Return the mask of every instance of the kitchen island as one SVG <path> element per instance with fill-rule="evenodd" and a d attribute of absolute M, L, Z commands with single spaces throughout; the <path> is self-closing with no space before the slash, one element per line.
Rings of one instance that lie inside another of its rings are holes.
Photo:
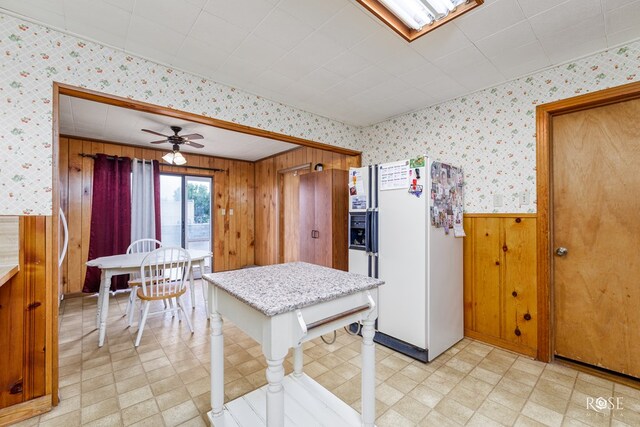
<path fill-rule="evenodd" d="M 378 288 L 384 281 L 302 262 L 296 262 L 204 275 L 208 288 L 211 329 L 211 410 L 208 415 L 212 424 L 218 427 L 266 425 L 272 427 L 287 425 L 334 425 L 373 426 L 375 419 L 375 371 L 374 322 L 377 317 Z M 303 372 L 303 343 L 354 322 L 362 323 L 362 416 Z M 224 404 L 224 350 L 222 329 L 223 315 L 260 344 L 268 365 L 266 372 L 268 385 Z M 290 348 L 294 348 L 294 372 L 285 378 L 283 362 Z"/>

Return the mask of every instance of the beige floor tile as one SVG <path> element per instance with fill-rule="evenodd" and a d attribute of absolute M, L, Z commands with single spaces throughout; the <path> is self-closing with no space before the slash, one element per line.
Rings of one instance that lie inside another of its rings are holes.
<path fill-rule="evenodd" d="M 427 427 L 432 427 L 436 426 L 441 427 L 457 427 L 461 425 L 457 423 L 448 417 L 442 414 L 435 410 L 433 410 L 428 413 L 428 415 L 417 425 Z"/>
<path fill-rule="evenodd" d="M 514 425 L 513 424 L 519 415 L 519 411 L 514 410 L 500 404 L 491 400 L 487 399 L 483 403 L 480 407 L 477 412 L 503 425 L 508 426 Z"/>
<path fill-rule="evenodd" d="M 460 424 L 464 425 L 471 417 L 475 411 L 448 397 L 445 397 L 438 403 L 434 409 L 441 414 L 450 419 Z"/>
<path fill-rule="evenodd" d="M 526 416 L 521 414 L 517 419 L 515 423 L 514 424 L 515 427 L 546 427 L 546 424 L 544 424 Z"/>
<path fill-rule="evenodd" d="M 404 395 L 403 393 L 391 386 L 386 383 L 382 383 L 376 387 L 376 398 L 384 403 L 389 406 L 391 406 L 398 402 Z"/>
<path fill-rule="evenodd" d="M 376 409 L 377 425 L 451 426 L 456 425 L 480 426 L 503 425 L 534 426 L 538 425 L 640 427 L 640 391 L 580 372 L 561 364 L 549 365 L 466 338 L 428 364 L 417 361 L 376 344 Z M 193 335 L 175 318 L 164 315 L 149 320 L 141 346 L 133 347 L 137 328 L 128 329 L 122 316 L 127 295 L 121 292 L 110 300 L 110 329 L 107 344 L 101 348 L 96 347 L 95 314 L 95 297 L 64 300 L 63 306 L 60 354 L 62 403 L 50 412 L 21 425 L 25 427 L 34 425 L 71 427 L 83 423 L 91 425 L 134 425 L 158 427 L 166 425 L 207 426 L 206 412 L 210 410 L 210 381 L 209 326 L 202 305 L 190 313 L 196 330 Z M 304 344 L 305 373 L 319 382 L 359 412 L 361 404 L 361 340 L 338 330 L 334 344 L 327 345 L 318 338 Z M 225 401 L 233 399 L 266 384 L 265 363 L 260 346 L 229 321 L 225 321 Z M 601 414 L 586 409 L 587 400 L 598 396 L 622 398 L 622 408 Z M 290 350 L 284 364 L 286 373 L 292 372 L 293 354 Z"/>
<path fill-rule="evenodd" d="M 116 412 L 111 414 L 94 421 L 87 423 L 83 423 L 83 426 L 92 427 L 113 427 L 124 426 L 122 421 L 120 412 Z"/>
<path fill-rule="evenodd" d="M 411 427 L 415 425 L 413 422 L 392 409 L 390 409 L 377 419 L 376 425 L 380 427 Z"/>
<path fill-rule="evenodd" d="M 185 386 L 181 386 L 160 395 L 156 396 L 156 401 L 161 411 L 171 408 L 171 407 L 184 402 L 191 398 Z"/>
<path fill-rule="evenodd" d="M 391 369 L 396 372 L 402 369 L 407 366 L 411 362 L 397 356 L 393 354 L 391 354 L 381 360 L 378 365 L 382 365 L 387 367 Z"/>
<path fill-rule="evenodd" d="M 557 412 L 538 404 L 531 401 L 528 401 L 523 408 L 522 413 L 530 418 L 535 420 L 545 425 L 552 427 L 559 427 L 562 423 L 563 415 Z"/>
<path fill-rule="evenodd" d="M 486 395 L 478 393 L 479 392 L 464 387 L 459 383 L 452 391 L 447 394 L 447 398 L 453 399 L 467 407 L 475 411 L 478 409 L 485 399 Z"/>
<path fill-rule="evenodd" d="M 119 406 L 123 409 L 141 402 L 151 398 L 154 396 L 151 389 L 149 385 L 144 386 L 124 393 L 120 393 L 118 396 Z"/>
<path fill-rule="evenodd" d="M 389 385 L 399 391 L 406 395 L 418 385 L 418 381 L 413 380 L 415 379 L 410 378 L 399 372 L 393 375 L 386 380 L 385 384 Z"/>
<path fill-rule="evenodd" d="M 125 393 L 135 389 L 139 388 L 148 384 L 148 377 L 144 374 L 140 374 L 123 380 L 116 383 L 116 389 L 119 394 Z"/>
<path fill-rule="evenodd" d="M 408 396 L 405 396 L 393 405 L 391 409 L 398 413 L 412 422 L 412 423 L 417 424 L 421 420 L 430 412 L 431 408 L 428 406 Z"/>
<path fill-rule="evenodd" d="M 58 406 L 53 408 L 51 411 L 40 416 L 40 421 L 41 423 L 54 418 L 59 417 L 66 414 L 80 410 L 81 406 L 81 396 L 79 395 L 63 400 L 61 400 Z"/>
<path fill-rule="evenodd" d="M 172 407 L 162 412 L 162 416 L 164 420 L 166 426 L 170 427 L 178 425 L 195 417 L 199 415 L 199 411 L 195 405 L 190 399 L 180 404 Z"/>
<path fill-rule="evenodd" d="M 81 425 L 81 414 L 80 410 L 76 410 L 57 416 L 53 418 L 43 420 L 41 419 L 38 426 L 47 427 L 73 427 Z"/>
<path fill-rule="evenodd" d="M 82 408 L 81 412 L 82 420 L 82 424 L 86 424 L 90 422 L 104 417 L 110 415 L 119 411 L 118 403 L 116 398 L 114 397 L 83 408 Z"/>
<path fill-rule="evenodd" d="M 116 396 L 116 388 L 114 384 L 110 384 L 91 391 L 82 393 L 82 397 L 81 406 L 84 407 L 94 404 L 106 399 Z"/>
<path fill-rule="evenodd" d="M 157 427 L 162 426 L 164 425 L 164 421 L 161 414 L 158 413 L 131 425 L 131 426 L 136 427 Z"/>
<path fill-rule="evenodd" d="M 205 421 L 201 415 L 199 415 L 179 425 L 181 427 L 208 427 L 209 423 Z"/>
<path fill-rule="evenodd" d="M 502 427 L 504 425 L 480 413 L 476 412 L 467 423 L 466 426 L 471 427 Z"/>
<path fill-rule="evenodd" d="M 428 407 L 433 408 L 444 398 L 444 394 L 425 385 L 421 384 L 409 392 L 409 396 L 415 399 Z"/>
<path fill-rule="evenodd" d="M 523 407 L 526 402 L 526 398 L 521 397 L 514 394 L 504 388 L 497 387 L 488 395 L 487 399 L 500 404 L 508 408 L 519 412 Z"/>
<path fill-rule="evenodd" d="M 604 413 L 600 413 L 593 409 L 588 409 L 586 406 L 578 405 L 574 403 L 570 403 L 566 411 L 566 416 L 577 420 L 594 427 L 608 426 L 611 422 L 610 412 Z"/>
<path fill-rule="evenodd" d="M 125 426 L 132 425 L 153 415 L 159 413 L 159 409 L 155 399 L 151 398 L 146 400 L 132 405 L 127 407 L 122 410 L 122 416 L 123 422 Z"/>

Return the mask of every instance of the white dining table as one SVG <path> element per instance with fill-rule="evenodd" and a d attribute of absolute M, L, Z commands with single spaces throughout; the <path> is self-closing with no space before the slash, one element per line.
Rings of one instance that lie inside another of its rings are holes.
<path fill-rule="evenodd" d="M 141 253 L 123 254 L 96 258 L 85 263 L 89 267 L 96 267 L 101 269 L 101 278 L 98 296 L 96 319 L 96 326 L 99 331 L 98 346 L 102 348 L 106 335 L 106 321 L 108 316 L 109 300 L 109 290 L 112 276 L 135 273 L 139 273 L 142 262 L 148 253 Z M 205 274 L 205 260 L 212 257 L 212 252 L 204 250 L 188 249 L 191 259 L 190 284 L 190 293 L 192 308 L 195 308 L 195 293 L 193 279 L 193 266 L 199 266 L 201 273 Z"/>

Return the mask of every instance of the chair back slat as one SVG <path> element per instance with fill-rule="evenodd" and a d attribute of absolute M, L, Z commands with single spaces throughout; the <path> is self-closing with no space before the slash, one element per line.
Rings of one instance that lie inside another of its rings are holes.
<path fill-rule="evenodd" d="M 142 291 L 145 296 L 151 298 L 157 298 L 169 295 L 174 295 L 183 292 L 186 285 L 186 279 L 191 267 L 191 259 L 189 254 L 185 249 L 177 247 L 162 247 L 147 254 L 141 265 L 140 272 L 142 283 Z"/>
<path fill-rule="evenodd" d="M 161 242 L 155 239 L 147 238 L 143 239 L 139 239 L 131 243 L 127 249 L 126 254 L 136 253 L 144 253 L 151 252 L 163 246 Z M 130 276 L 130 280 L 136 280 L 140 279 L 139 273 L 131 273 Z"/>
<path fill-rule="evenodd" d="M 162 243 L 158 240 L 149 238 L 139 239 L 131 243 L 127 249 L 126 253 L 129 254 L 133 253 L 137 253 L 150 252 L 158 248 L 162 247 Z"/>

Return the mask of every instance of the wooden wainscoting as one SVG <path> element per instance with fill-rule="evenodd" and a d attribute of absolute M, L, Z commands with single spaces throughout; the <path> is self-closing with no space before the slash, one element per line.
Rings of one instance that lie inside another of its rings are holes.
<path fill-rule="evenodd" d="M 465 214 L 464 223 L 466 235 L 464 242 L 464 315 L 465 335 L 495 345 L 530 356 L 535 357 L 537 350 L 537 330 L 538 320 L 537 311 L 536 268 L 536 214 Z"/>
<path fill-rule="evenodd" d="M 311 164 L 311 170 L 318 163 L 322 163 L 325 169 L 338 169 L 347 170 L 351 167 L 360 167 L 361 155 L 352 156 L 308 147 L 301 147 L 294 150 L 256 162 L 255 167 L 256 188 L 255 213 L 256 238 L 255 253 L 256 264 L 261 265 L 274 264 L 278 262 L 278 223 L 279 219 L 278 198 L 278 171 L 306 164 Z"/>
<path fill-rule="evenodd" d="M 60 137 L 60 205 L 66 215 L 69 225 L 69 246 L 67 256 L 62 266 L 63 294 L 81 293 L 86 271 L 85 263 L 88 257 L 91 214 L 93 166 L 94 159 L 81 157 L 79 153 L 95 154 L 100 153 L 135 158 L 160 160 L 162 172 L 180 173 L 198 176 L 212 176 L 214 187 L 212 191 L 214 271 L 222 271 L 254 264 L 254 164 L 250 162 L 225 159 L 188 153 L 184 153 L 189 166 L 225 169 L 225 172 L 217 172 L 165 165 L 161 158 L 167 151 L 68 137 Z M 222 208 L 228 213 L 230 208 L 234 209 L 235 215 L 222 215 Z"/>
<path fill-rule="evenodd" d="M 52 396 L 57 395 L 57 304 L 55 304 L 57 293 L 52 281 L 54 266 L 52 259 L 52 217 L 38 216 L 27 216 L 19 219 L 20 239 L 19 272 L 0 288 L 0 348 L 2 352 L 0 359 L 0 426 L 33 416 L 50 409 L 53 402 Z"/>

